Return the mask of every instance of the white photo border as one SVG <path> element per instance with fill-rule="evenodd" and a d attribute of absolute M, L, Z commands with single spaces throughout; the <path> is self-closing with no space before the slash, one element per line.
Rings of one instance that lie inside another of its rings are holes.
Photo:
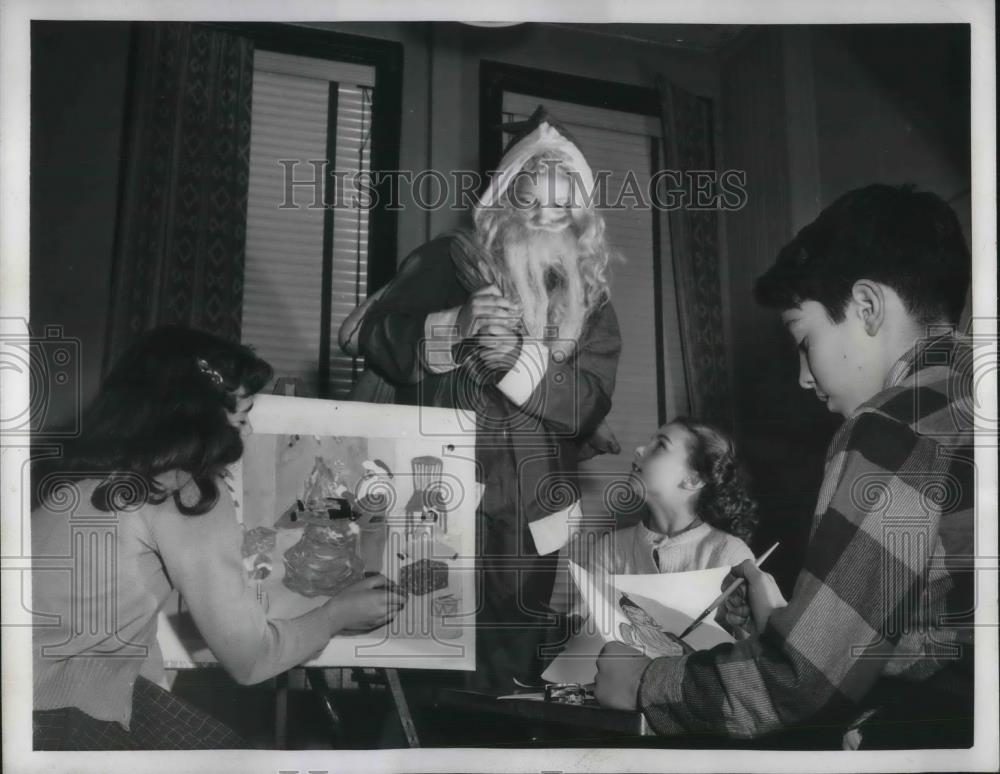
<path fill-rule="evenodd" d="M 971 25 L 972 77 L 972 202 L 973 304 L 976 332 L 996 338 L 996 83 L 995 10 L 990 0 L 909 0 L 905 3 L 863 0 L 827 0 L 823 2 L 716 0 L 710 5 L 680 0 L 624 0 L 613 5 L 599 0 L 539 3 L 533 0 L 510 0 L 487 9 L 461 0 L 396 0 L 367 4 L 312 0 L 287 0 L 279 5 L 263 0 L 158 3 L 153 0 L 5 0 L 0 11 L 0 281 L 0 317 L 5 326 L 25 326 L 28 319 L 29 147 L 29 48 L 31 19 L 314 21 L 405 21 L 494 19 L 516 21 L 773 24 L 964 22 Z M 976 694 L 976 747 L 969 751 L 827 752 L 636 750 L 521 750 L 437 749 L 354 751 L 231 751 L 159 753 L 31 753 L 31 712 L 30 627 L 9 625 L 7 615 L 31 599 L 27 494 L 18 487 L 29 453 L 25 441 L 5 439 L 0 449 L 3 577 L 3 760 L 9 771 L 115 771 L 172 772 L 468 771 L 643 771 L 792 771 L 796 772 L 997 770 L 998 677 L 996 555 L 976 557 L 982 583 L 977 613 Z M 977 440 L 979 544 L 994 549 L 997 544 L 997 439 Z M 28 375 L 2 372 L 2 399 L 7 408 L 28 405 Z M 977 395 L 996 406 L 996 369 L 984 375 Z"/>

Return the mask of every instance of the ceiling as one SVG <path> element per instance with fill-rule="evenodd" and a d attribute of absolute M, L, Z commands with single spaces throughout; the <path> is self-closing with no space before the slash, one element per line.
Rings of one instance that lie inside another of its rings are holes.
<path fill-rule="evenodd" d="M 566 23 L 546 23 L 545 26 L 585 31 L 606 36 L 703 52 L 716 52 L 736 38 L 747 26 L 741 25 L 666 24 L 610 23 L 601 24 L 593 23 L 572 24 Z"/>

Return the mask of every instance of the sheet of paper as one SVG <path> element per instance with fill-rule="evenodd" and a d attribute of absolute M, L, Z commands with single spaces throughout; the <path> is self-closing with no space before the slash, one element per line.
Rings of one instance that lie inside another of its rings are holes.
<path fill-rule="evenodd" d="M 559 654 L 542 674 L 542 678 L 549 682 L 590 684 L 596 680 L 596 660 L 606 640 L 599 634 L 585 632 L 572 636 L 563 652 Z"/>
<path fill-rule="evenodd" d="M 654 620 L 657 627 L 663 631 L 678 635 L 688 627 L 696 616 L 681 611 L 672 605 L 666 605 L 655 599 L 632 592 L 628 598 L 646 612 Z M 708 649 L 721 643 L 733 642 L 733 638 L 713 621 L 706 619 L 685 637 L 684 641 L 696 650 Z M 700 615 L 700 609 L 696 612 Z"/>
<path fill-rule="evenodd" d="M 599 575 L 591 573 L 573 562 L 569 562 L 570 573 L 584 600 L 589 614 L 582 631 L 570 639 L 566 647 L 541 676 L 549 682 L 590 683 L 596 679 L 596 659 L 605 643 L 614 640 L 635 646 L 637 641 L 650 656 L 658 655 L 654 629 L 678 635 L 718 596 L 729 567 L 677 573 L 634 575 Z M 710 617 L 684 639 L 696 650 L 707 649 L 734 639 Z M 648 615 L 652 620 L 650 627 L 642 627 L 642 620 Z M 631 602 L 631 618 L 624 613 Z"/>
<path fill-rule="evenodd" d="M 582 596 L 589 614 L 585 625 L 587 632 L 596 632 L 606 641 L 619 639 L 621 626 L 629 622 L 615 602 L 615 593 L 614 580 L 616 576 L 591 573 L 572 561 L 568 562 L 570 574 Z"/>
<path fill-rule="evenodd" d="M 611 582 L 617 591 L 628 595 L 656 619 L 664 630 L 679 635 L 720 593 L 723 581 L 729 571 L 728 566 L 710 569 L 675 573 L 632 575 L 614 575 Z M 696 650 L 708 649 L 722 642 L 733 642 L 733 638 L 717 624 L 712 613 L 684 640 Z"/>
<path fill-rule="evenodd" d="M 497 697 L 497 700 L 505 700 L 516 699 L 542 702 L 544 699 L 544 692 L 536 692 L 532 693 L 525 693 L 506 695 Z"/>
<path fill-rule="evenodd" d="M 723 580 L 729 572 L 729 566 L 684 572 L 612 576 L 614 587 L 626 593 L 634 593 L 669 604 L 675 609 L 689 615 L 693 618 L 702 612 L 721 592 Z"/>

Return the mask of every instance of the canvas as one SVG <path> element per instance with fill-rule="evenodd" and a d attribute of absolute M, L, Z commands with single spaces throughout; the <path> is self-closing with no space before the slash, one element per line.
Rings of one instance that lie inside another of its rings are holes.
<path fill-rule="evenodd" d="M 371 573 L 380 573 L 406 592 L 408 602 L 392 623 L 371 632 L 337 635 L 307 666 L 356 666 L 474 670 L 475 666 L 475 513 L 480 494 L 474 471 L 474 435 L 468 432 L 469 417 L 452 410 L 259 395 L 249 418 L 254 431 L 246 438 L 243 458 L 231 471 L 229 482 L 243 534 L 241 550 L 247 580 L 270 617 L 287 619 L 305 613 Z M 160 638 L 166 666 L 181 667 L 214 661 L 180 604 L 166 615 Z"/>

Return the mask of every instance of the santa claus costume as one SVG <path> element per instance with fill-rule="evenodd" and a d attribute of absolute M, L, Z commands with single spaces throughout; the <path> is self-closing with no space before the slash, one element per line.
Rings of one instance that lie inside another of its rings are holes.
<path fill-rule="evenodd" d="M 594 178 L 579 148 L 566 133 L 539 111 L 512 144 L 474 212 L 475 231 L 441 235 L 410 253 L 396 277 L 365 310 L 357 331 L 357 347 L 371 369 L 394 386 L 396 403 L 469 409 L 475 415 L 477 475 L 485 490 L 477 511 L 481 608 L 477 611 L 477 686 L 510 690 L 513 679 L 536 683 L 543 665 L 539 646 L 552 638 L 554 622 L 548 606 L 554 583 L 558 549 L 568 538 L 565 510 L 574 497 L 578 459 L 610 410 L 621 344 L 615 313 L 609 299 L 604 271 L 609 256 L 599 213 L 573 200 L 556 213 L 535 209 L 548 220 L 543 228 L 531 225 L 533 201 L 518 200 L 519 172 L 557 169 L 577 186 L 576 196 L 591 196 Z M 511 358 L 502 368 L 487 367 L 479 356 L 481 336 L 459 340 L 458 315 L 476 288 L 492 283 L 524 309 L 524 319 L 512 334 L 516 339 Z M 533 282 L 524 269 L 555 240 L 557 257 L 537 270 L 540 281 Z"/>

